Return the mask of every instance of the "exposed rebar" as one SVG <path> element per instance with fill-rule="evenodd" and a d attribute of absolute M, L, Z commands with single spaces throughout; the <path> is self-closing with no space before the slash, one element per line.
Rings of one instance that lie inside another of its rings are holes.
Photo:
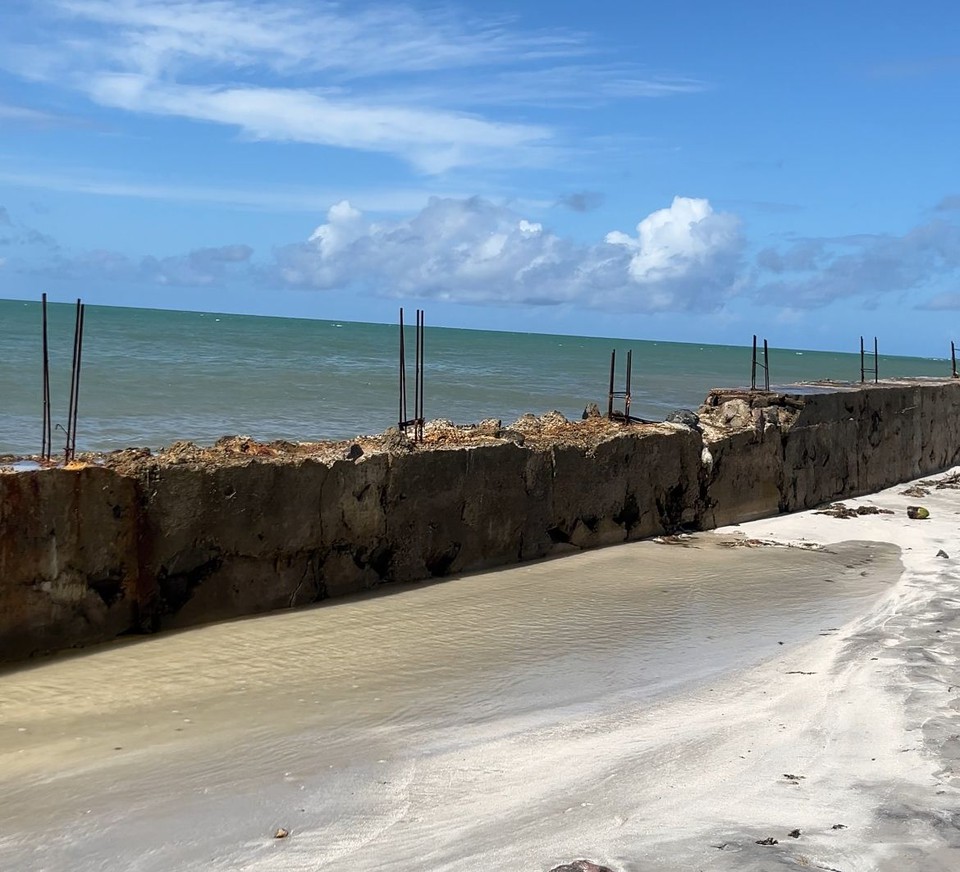
<path fill-rule="evenodd" d="M 75 326 L 70 388 L 64 456 L 65 463 L 73 460 L 75 456 L 79 393 L 84 317 L 84 306 L 78 297 L 76 305 Z"/>
<path fill-rule="evenodd" d="M 413 427 L 415 441 L 422 441 L 424 426 L 424 399 L 425 311 L 420 309 L 416 309 L 415 332 L 414 409 L 412 418 L 408 418 L 407 390 L 407 382 L 405 360 L 405 333 L 403 309 L 401 306 L 399 320 L 399 381 L 398 428 L 405 433 L 408 427 Z"/>
<path fill-rule="evenodd" d="M 52 453 L 52 427 L 50 399 L 49 360 L 47 294 L 43 292 L 42 297 L 42 435 L 41 461 L 50 461 Z"/>

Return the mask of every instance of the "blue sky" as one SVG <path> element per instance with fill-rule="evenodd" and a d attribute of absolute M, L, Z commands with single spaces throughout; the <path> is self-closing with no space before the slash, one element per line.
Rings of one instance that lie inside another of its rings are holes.
<path fill-rule="evenodd" d="M 425 307 L 429 324 L 746 344 L 754 332 L 781 346 L 853 350 L 860 334 L 880 336 L 881 351 L 940 356 L 960 331 L 960 16 L 956 3 L 830 2 L 641 2 L 331 3 L 301 0 L 7 0 L 0 7 L 0 298 L 84 298 L 86 302 L 391 322 L 399 304 Z"/>

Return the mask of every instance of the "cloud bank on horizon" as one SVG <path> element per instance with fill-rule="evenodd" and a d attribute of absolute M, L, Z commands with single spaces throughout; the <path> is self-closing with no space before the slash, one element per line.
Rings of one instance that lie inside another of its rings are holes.
<path fill-rule="evenodd" d="M 650 214 L 636 225 L 636 236 L 613 230 L 599 243 L 583 246 L 543 228 L 543 224 L 520 217 L 511 209 L 477 198 L 458 200 L 433 198 L 422 211 L 408 219 L 386 223 L 370 222 L 346 201 L 333 206 L 307 242 L 282 248 L 276 252 L 276 277 L 286 285 L 319 289 L 355 287 L 386 291 L 392 296 L 443 300 L 472 304 L 498 303 L 538 306 L 574 303 L 591 308 L 640 312 L 718 309 L 734 289 L 742 240 L 739 221 L 734 215 L 714 212 L 707 200 L 677 197 L 670 206 Z"/>
<path fill-rule="evenodd" d="M 769 306 L 789 301 L 790 311 L 820 309 L 842 299 L 857 298 L 870 307 L 894 295 L 911 295 L 909 307 L 924 310 L 960 310 L 960 293 L 928 293 L 945 279 L 960 280 L 960 223 L 938 216 L 901 234 L 796 240 L 781 248 L 766 247 L 748 259 L 741 219 L 733 213 L 715 211 L 707 199 L 677 196 L 669 206 L 644 216 L 631 234 L 614 229 L 593 244 L 581 244 L 517 213 L 514 209 L 480 198 L 432 198 L 422 210 L 404 219 L 373 221 L 345 200 L 333 205 L 307 240 L 277 247 L 268 261 L 255 263 L 253 247 L 241 243 L 195 249 L 183 255 L 131 257 L 104 249 L 66 254 L 54 239 L 16 221 L 0 206 L 0 245 L 12 250 L 38 246 L 53 252 L 42 267 L 26 267 L 39 275 L 87 281 L 140 281 L 164 286 L 218 287 L 244 276 L 260 287 L 286 287 L 316 291 L 353 290 L 390 298 L 433 300 L 471 305 L 542 306 L 569 305 L 601 310 L 638 313 L 718 311 L 738 297 Z"/>
<path fill-rule="evenodd" d="M 551 313 L 555 330 L 597 332 L 626 314 L 644 315 L 670 338 L 718 338 L 716 330 L 774 330 L 834 345 L 849 327 L 918 338 L 950 327 L 940 313 L 960 309 L 960 210 L 953 142 L 942 122 L 960 67 L 935 60 L 947 56 L 951 20 L 960 26 L 960 10 L 944 5 L 937 28 L 902 9 L 867 21 L 817 2 L 801 10 L 696 8 L 696 22 L 672 9 L 545 8 L 538 0 L 519 0 L 504 11 L 452 3 L 297 0 L 51 0 L 0 7 L 0 296 L 31 294 L 38 281 L 69 294 L 80 285 L 108 303 L 151 305 L 185 304 L 281 314 L 318 314 L 335 303 L 338 317 L 379 317 L 375 300 L 430 300 L 443 305 L 450 323 L 514 326 L 515 312 Z"/>

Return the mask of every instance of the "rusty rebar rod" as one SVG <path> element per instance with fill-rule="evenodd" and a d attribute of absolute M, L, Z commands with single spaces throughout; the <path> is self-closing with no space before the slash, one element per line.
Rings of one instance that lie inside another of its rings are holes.
<path fill-rule="evenodd" d="M 424 359 L 425 349 L 425 310 L 418 310 L 418 334 L 417 338 L 418 372 L 417 407 L 415 414 L 417 419 L 417 440 L 422 441 L 425 422 L 424 409 L 424 377 L 425 363 Z"/>
<path fill-rule="evenodd" d="M 752 340 L 751 384 L 750 388 L 751 392 L 757 390 L 757 368 L 764 370 L 764 391 L 769 393 L 770 389 L 769 360 L 768 340 L 763 339 L 763 363 L 758 362 L 758 341 L 755 333 Z"/>
<path fill-rule="evenodd" d="M 47 461 L 51 459 L 52 451 L 52 429 L 50 399 L 49 361 L 47 295 L 43 292 L 42 297 L 42 437 L 41 460 Z"/>
<path fill-rule="evenodd" d="M 629 423 L 630 417 L 631 395 L 632 350 L 627 351 L 626 373 L 625 396 L 625 409 L 624 414 L 625 418 Z"/>
<path fill-rule="evenodd" d="M 952 378 L 959 378 L 957 369 L 956 356 L 955 345 L 954 341 L 951 341 L 951 355 L 952 369 L 951 367 Z"/>
<path fill-rule="evenodd" d="M 609 381 L 608 404 L 608 419 L 613 417 L 614 408 L 615 382 L 616 349 L 611 352 L 610 374 Z"/>
<path fill-rule="evenodd" d="M 77 412 L 79 396 L 80 370 L 82 351 L 82 341 L 84 314 L 84 306 L 78 297 L 76 305 L 75 326 L 70 389 L 67 419 L 66 436 L 64 451 L 64 458 L 65 462 L 73 461 L 75 454 L 77 417 Z"/>
<path fill-rule="evenodd" d="M 77 354 L 75 378 L 75 386 L 73 412 L 73 416 L 71 430 L 71 460 L 75 459 L 76 451 L 76 443 L 80 387 L 85 315 L 85 304 L 81 304 L 80 309 L 78 333 L 79 331 L 79 339 L 77 345 Z"/>
<path fill-rule="evenodd" d="M 414 418 L 408 417 L 407 391 L 408 387 L 405 362 L 405 334 L 403 309 L 401 307 L 399 322 L 400 327 L 399 348 L 399 381 L 398 428 L 405 433 L 408 427 L 413 427 L 415 441 L 422 441 L 424 426 L 424 399 L 425 311 L 416 309 L 415 334 L 414 386 Z"/>
<path fill-rule="evenodd" d="M 405 422 L 407 418 L 406 411 L 406 384 L 405 361 L 404 330 L 404 320 L 403 309 L 401 306 L 399 314 L 399 394 L 398 427 L 401 431 L 405 429 Z"/>
<path fill-rule="evenodd" d="M 874 338 L 874 364 L 871 370 L 867 368 L 865 362 L 865 354 L 866 354 L 863 336 L 860 336 L 860 343 L 861 373 L 861 383 L 865 383 L 865 378 L 866 374 L 871 372 L 874 376 L 874 382 L 878 384 L 879 378 L 878 355 L 878 343 L 876 335 Z"/>
<path fill-rule="evenodd" d="M 763 365 L 764 373 L 764 380 L 765 390 L 768 394 L 770 391 L 769 357 L 768 354 L 768 343 L 765 338 L 763 343 L 764 357 L 764 361 Z"/>
<path fill-rule="evenodd" d="M 626 358 L 625 390 L 621 391 L 616 390 L 616 348 L 611 353 L 610 377 L 609 382 L 607 419 L 612 420 L 621 420 L 627 423 L 635 422 L 641 420 L 632 417 L 630 413 L 632 398 L 632 349 L 628 350 Z M 615 399 L 624 399 L 624 412 L 615 409 Z"/>

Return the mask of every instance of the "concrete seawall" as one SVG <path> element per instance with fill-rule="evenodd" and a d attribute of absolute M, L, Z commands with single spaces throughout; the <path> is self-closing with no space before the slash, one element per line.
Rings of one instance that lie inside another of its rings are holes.
<path fill-rule="evenodd" d="M 863 387 L 818 387 L 777 394 L 713 391 L 700 411 L 701 425 L 617 425 L 599 418 L 569 423 L 560 416 L 526 417 L 505 430 L 496 421 L 465 429 L 436 423 L 422 446 L 411 446 L 397 435 L 313 446 L 225 440 L 210 450 L 182 443 L 156 455 L 130 450 L 92 459 L 82 466 L 0 474 L 0 659 L 9 660 L 138 633 L 307 604 L 393 582 L 411 581 L 471 571 L 684 529 L 701 529 L 806 508 L 841 498 L 867 493 L 960 463 L 960 383 L 911 381 Z"/>

